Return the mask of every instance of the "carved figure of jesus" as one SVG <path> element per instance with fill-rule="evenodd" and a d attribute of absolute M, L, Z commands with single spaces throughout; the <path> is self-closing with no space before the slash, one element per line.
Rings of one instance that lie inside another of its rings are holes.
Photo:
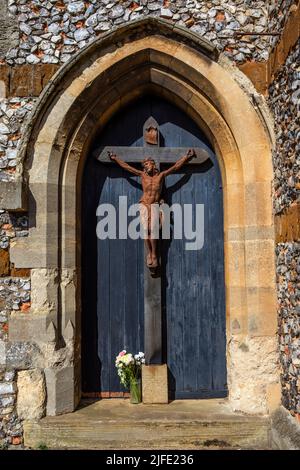
<path fill-rule="evenodd" d="M 161 172 L 157 168 L 154 160 L 148 157 L 143 160 L 142 165 L 143 169 L 140 170 L 133 167 L 117 157 L 116 155 L 109 152 L 109 156 L 112 161 L 116 162 L 119 166 L 133 174 L 141 177 L 143 193 L 142 197 L 139 201 L 141 205 L 141 217 L 142 223 L 146 231 L 145 243 L 147 248 L 147 266 L 151 269 L 157 268 L 159 264 L 158 260 L 157 245 L 158 239 L 151 237 L 153 226 L 155 222 L 151 216 L 155 211 L 151 211 L 151 205 L 164 203 L 161 199 L 161 194 L 164 180 L 166 176 L 178 170 L 191 159 L 196 157 L 195 150 L 190 149 L 187 154 L 180 158 L 176 163 L 166 170 Z"/>

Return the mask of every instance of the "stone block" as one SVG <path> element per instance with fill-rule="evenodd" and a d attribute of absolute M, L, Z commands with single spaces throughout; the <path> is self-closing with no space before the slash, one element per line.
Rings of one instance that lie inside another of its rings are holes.
<path fill-rule="evenodd" d="M 10 260 L 16 267 L 20 269 L 39 268 L 49 266 L 55 266 L 53 253 L 51 252 L 55 251 L 55 244 L 53 243 L 49 250 L 52 256 L 50 262 L 48 259 L 45 248 L 46 244 L 45 239 L 41 239 L 33 235 L 29 237 L 19 238 L 17 241 L 11 244 L 10 249 Z"/>
<path fill-rule="evenodd" d="M 231 241 L 229 242 L 225 242 L 225 251 L 228 261 L 227 270 L 228 268 L 228 277 L 225 282 L 232 287 L 244 287 L 246 282 L 245 275 L 245 268 L 244 270 L 245 262 L 245 246 L 243 242 L 235 242 Z"/>
<path fill-rule="evenodd" d="M 259 287 L 257 287 L 247 289 L 247 302 L 249 311 L 248 312 L 249 334 L 252 336 L 271 336 L 276 334 L 277 328 L 276 293 L 275 289 Z"/>
<path fill-rule="evenodd" d="M 12 182 L 0 181 L 0 208 L 13 211 L 22 210 L 27 210 L 26 189 L 21 181 L 10 181 Z"/>
<path fill-rule="evenodd" d="M 74 367 L 66 367 L 61 369 L 49 368 L 45 369 L 45 374 L 47 390 L 47 415 L 53 416 L 74 411 L 75 407 L 74 374 Z"/>
<path fill-rule="evenodd" d="M 230 405 L 233 410 L 251 414 L 268 414 L 267 389 L 267 385 L 279 383 L 278 357 L 277 354 L 277 340 L 275 336 L 253 337 L 244 335 L 238 339 L 232 338 L 228 345 L 228 378 L 229 400 Z"/>
<path fill-rule="evenodd" d="M 259 181 L 261 182 L 256 182 L 247 184 L 245 188 L 245 226 L 271 226 L 273 223 L 273 216 L 271 208 L 271 194 L 272 194 L 270 182 L 263 182 Z"/>
<path fill-rule="evenodd" d="M 28 420 L 39 419 L 43 417 L 45 413 L 46 397 L 46 392 L 44 375 L 42 371 L 37 369 L 20 371 L 17 378 L 17 386 L 18 390 L 17 399 L 17 410 L 19 418 Z"/>
<path fill-rule="evenodd" d="M 38 314 L 48 314 L 56 311 L 57 295 L 58 277 L 58 273 L 56 269 L 51 270 L 43 269 L 31 269 L 31 283 L 32 291 L 31 295 L 32 305 L 32 312 L 36 312 Z"/>
<path fill-rule="evenodd" d="M 244 207 L 245 203 L 244 198 L 244 189 L 241 184 L 235 183 L 237 184 L 228 184 L 226 190 L 224 197 L 226 197 L 226 203 L 229 209 L 228 212 L 228 219 L 226 222 L 226 226 L 233 228 L 240 227 L 244 228 L 245 224 L 244 219 Z"/>
<path fill-rule="evenodd" d="M 246 266 L 247 283 L 249 288 L 256 287 L 274 289 L 275 287 L 275 257 L 274 253 L 275 249 L 274 245 L 274 241 L 270 239 L 271 240 L 254 240 L 246 241 L 245 245 L 246 251 L 246 258 L 245 262 Z"/>
<path fill-rule="evenodd" d="M 142 368 L 142 389 L 143 403 L 148 404 L 161 404 L 168 403 L 168 375 L 167 364 L 161 365 L 144 365 Z"/>
<path fill-rule="evenodd" d="M 279 382 L 275 383 L 272 383 L 267 385 L 267 401 L 268 413 L 270 414 L 274 412 L 280 407 L 281 401 L 281 387 Z"/>
<path fill-rule="evenodd" d="M 247 320 L 247 310 L 246 293 L 246 289 L 242 287 L 235 287 L 230 285 L 226 288 L 227 310 L 227 319 L 231 318 L 230 319 L 231 327 L 231 334 L 246 334 L 248 329 Z"/>
<path fill-rule="evenodd" d="M 34 338 L 35 341 L 44 342 L 53 341 L 53 338 L 49 334 L 48 330 L 49 326 L 53 320 L 54 315 L 40 315 L 28 313 L 21 313 L 17 312 L 12 314 L 9 319 L 9 340 L 12 342 L 30 342 Z"/>

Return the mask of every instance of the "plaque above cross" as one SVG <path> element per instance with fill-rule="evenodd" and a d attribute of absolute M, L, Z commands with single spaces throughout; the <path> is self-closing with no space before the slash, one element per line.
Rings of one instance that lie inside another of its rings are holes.
<path fill-rule="evenodd" d="M 149 117 L 143 127 L 143 147 L 110 146 L 102 147 L 95 156 L 101 163 L 111 163 L 112 160 L 129 172 L 141 176 L 144 193 L 140 202 L 148 211 L 151 204 L 159 202 L 163 179 L 171 172 L 175 171 L 185 164 L 201 164 L 210 158 L 209 152 L 203 148 L 194 148 L 193 151 L 180 147 L 160 147 L 160 138 L 159 125 L 153 117 Z M 145 241 L 148 251 L 144 272 L 144 304 L 145 352 L 146 364 L 162 364 L 162 329 L 161 306 L 161 280 L 158 269 L 159 265 L 157 253 L 157 240 L 152 239 L 150 235 Z M 159 173 L 161 163 L 173 165 L 169 169 Z M 142 162 L 144 169 L 138 169 L 128 164 Z M 147 191 L 150 187 L 146 185 L 151 185 L 151 191 Z M 154 200 L 150 200 L 154 193 Z M 148 164 L 144 163 L 148 158 Z M 145 218 L 149 220 L 149 215 Z M 151 158 L 155 163 L 151 162 Z"/>

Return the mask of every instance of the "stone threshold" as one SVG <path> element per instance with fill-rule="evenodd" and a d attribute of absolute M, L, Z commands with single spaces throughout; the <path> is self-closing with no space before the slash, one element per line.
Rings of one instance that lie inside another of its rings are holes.
<path fill-rule="evenodd" d="M 24 421 L 24 443 L 26 447 L 35 449 L 45 445 L 50 449 L 112 449 L 116 450 L 129 449 L 269 449 L 269 431 L 270 423 L 269 418 L 260 416 L 251 416 L 232 412 L 227 401 L 218 399 L 204 400 L 177 400 L 165 405 L 159 405 L 131 404 L 129 399 L 116 399 L 92 400 L 84 399 L 76 412 L 58 416 L 44 418 L 36 422 Z"/>

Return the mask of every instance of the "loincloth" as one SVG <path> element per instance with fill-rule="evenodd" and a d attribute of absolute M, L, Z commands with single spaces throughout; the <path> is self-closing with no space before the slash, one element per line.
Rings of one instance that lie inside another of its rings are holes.
<path fill-rule="evenodd" d="M 141 223 L 144 229 L 145 230 L 150 231 L 155 230 L 155 227 L 158 223 L 158 230 L 161 229 L 162 224 L 163 220 L 163 211 L 160 206 L 164 203 L 163 201 L 159 203 L 147 204 L 140 200 L 139 206 L 140 216 Z M 152 206 L 152 211 L 151 209 Z"/>

